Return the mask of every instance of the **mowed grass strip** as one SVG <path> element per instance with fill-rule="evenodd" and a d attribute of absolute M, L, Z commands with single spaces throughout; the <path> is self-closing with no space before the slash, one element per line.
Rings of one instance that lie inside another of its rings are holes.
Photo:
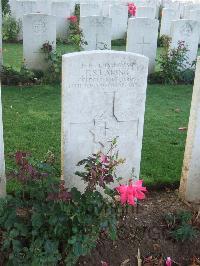
<path fill-rule="evenodd" d="M 181 172 L 186 136 L 186 132 L 178 129 L 182 127 L 187 127 L 191 100 L 192 86 L 172 86 L 152 85 L 148 87 L 147 96 L 143 144 L 141 168 L 141 177 L 147 185 L 156 185 L 175 184 L 179 181 Z M 30 151 L 34 157 L 40 160 L 43 159 L 45 153 L 50 150 L 54 153 L 57 159 L 56 164 L 60 169 L 60 158 L 61 150 L 60 146 L 61 140 L 61 91 L 60 86 L 34 86 L 30 87 L 2 87 L 4 131 L 6 162 L 6 170 L 8 171 L 14 166 L 10 157 L 16 150 Z"/>

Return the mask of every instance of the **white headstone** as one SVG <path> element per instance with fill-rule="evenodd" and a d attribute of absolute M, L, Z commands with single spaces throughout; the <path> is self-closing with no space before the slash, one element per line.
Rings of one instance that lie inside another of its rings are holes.
<path fill-rule="evenodd" d="M 19 0 L 17 0 L 15 3 L 15 7 L 14 14 L 13 14 L 16 19 L 18 19 L 22 20 L 22 19 L 24 15 L 37 12 L 37 2 L 35 1 Z"/>
<path fill-rule="evenodd" d="M 6 184 L 5 169 L 4 152 L 4 148 L 3 133 L 3 129 L 2 112 L 1 95 L 1 78 L 0 81 L 0 197 L 4 197 L 6 193 Z M 1 0 L 0 1 L 0 70 L 1 72 L 2 64 L 2 27 L 2 9 Z"/>
<path fill-rule="evenodd" d="M 198 57 L 197 64 L 193 93 L 191 108 L 187 136 L 185 152 L 183 165 L 181 182 L 180 187 L 180 193 L 181 197 L 187 201 L 196 203 L 200 203 L 200 162 L 199 164 L 200 156 L 200 57 Z"/>
<path fill-rule="evenodd" d="M 37 14 L 29 14 L 24 16 L 23 21 L 23 53 L 26 65 L 29 69 L 42 70 L 46 69 L 47 65 L 44 55 L 41 49 L 44 43 L 49 43 L 55 50 L 56 44 L 56 20 L 55 16 L 48 15 L 36 13 Z"/>
<path fill-rule="evenodd" d="M 199 22 L 199 45 L 200 43 L 200 9 L 196 9 L 198 10 L 191 10 L 190 13 L 190 20 L 194 20 L 198 22 Z"/>
<path fill-rule="evenodd" d="M 111 5 L 109 11 L 109 17 L 112 18 L 112 40 L 125 38 L 127 30 L 128 14 L 128 6 L 122 5 Z"/>
<path fill-rule="evenodd" d="M 176 11 L 176 15 L 177 15 L 179 19 L 181 14 L 180 1 L 171 1 L 167 3 L 167 5 L 166 3 L 164 7 L 166 8 L 173 9 Z"/>
<path fill-rule="evenodd" d="M 37 11 L 37 6 L 36 1 L 34 1 L 16 0 L 15 7 L 14 16 L 20 23 L 20 31 L 18 35 L 18 40 L 22 40 L 23 36 L 23 26 L 22 24 L 23 16 L 27 14 L 34 13 Z"/>
<path fill-rule="evenodd" d="M 148 59 L 140 55 L 126 52 L 108 51 L 91 51 L 68 54 L 63 56 L 62 83 L 62 168 L 67 187 L 71 187 L 76 186 L 83 191 L 83 183 L 80 182 L 80 178 L 74 176 L 77 162 L 95 152 L 100 151 L 106 151 L 112 140 L 118 136 L 118 147 L 120 157 L 126 158 L 126 163 L 119 170 L 119 175 L 125 177 L 125 181 L 129 180 L 131 172 L 134 167 L 135 176 L 139 177 L 143 132 L 146 93 L 148 68 Z"/>
<path fill-rule="evenodd" d="M 88 17 L 80 17 L 80 27 L 82 30 L 84 38 L 84 41 L 87 43 L 82 46 L 84 50 L 110 50 L 111 48 L 111 35 L 112 23 L 112 19 L 108 17 L 92 16 Z"/>
<path fill-rule="evenodd" d="M 80 4 L 80 16 L 84 16 L 82 17 L 89 16 L 100 16 L 102 15 L 102 11 L 100 5 L 97 3 L 82 3 L 84 4 Z"/>
<path fill-rule="evenodd" d="M 142 7 L 137 7 L 136 12 L 136 17 L 144 17 L 152 19 L 155 19 L 156 15 L 156 8 L 152 7 L 144 6 L 140 6 Z"/>
<path fill-rule="evenodd" d="M 37 8 L 36 12 L 37 12 L 45 14 L 49 14 L 50 16 L 51 12 L 51 2 L 53 1 L 47 0 L 37 0 Z"/>
<path fill-rule="evenodd" d="M 187 58 L 188 63 L 188 67 L 196 60 L 197 56 L 198 47 L 199 35 L 199 25 L 197 21 L 190 20 L 186 20 L 182 19 L 183 20 L 178 20 L 172 21 L 171 30 L 171 36 L 172 40 L 171 45 L 172 48 L 176 48 L 178 44 L 179 41 L 184 41 L 184 45 L 186 46 L 188 50 L 187 54 L 188 60 Z"/>
<path fill-rule="evenodd" d="M 157 46 L 158 31 L 159 21 L 155 19 L 143 18 L 130 18 L 128 22 L 127 40 L 127 44 L 126 51 L 128 52 L 132 52 L 144 55 L 148 57 L 149 59 L 149 73 L 150 73 L 154 72 Z"/>
<path fill-rule="evenodd" d="M 160 36 L 165 35 L 170 36 L 170 32 L 172 20 L 174 20 L 179 19 L 179 15 L 177 13 L 175 9 L 164 8 L 162 11 L 161 25 L 160 32 Z"/>
<path fill-rule="evenodd" d="M 53 2 L 51 7 L 52 9 L 51 14 L 55 16 L 56 16 L 56 35 L 58 39 L 66 39 L 69 26 L 69 22 L 68 18 L 70 17 L 71 13 L 71 8 L 70 3 L 64 2 Z"/>

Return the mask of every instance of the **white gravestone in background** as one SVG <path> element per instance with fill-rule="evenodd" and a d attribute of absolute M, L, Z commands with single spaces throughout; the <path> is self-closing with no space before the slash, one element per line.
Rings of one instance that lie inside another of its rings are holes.
<path fill-rule="evenodd" d="M 109 17 L 112 18 L 112 40 L 125 38 L 127 29 L 128 15 L 128 6 L 122 5 L 111 5 L 109 11 Z"/>
<path fill-rule="evenodd" d="M 21 27 L 18 37 L 18 40 L 22 40 L 23 36 L 23 27 L 22 22 L 23 16 L 27 14 L 34 13 L 37 11 L 37 6 L 36 1 L 31 1 L 17 0 L 15 4 L 15 8 L 13 16 L 18 20 L 20 21 Z"/>
<path fill-rule="evenodd" d="M 88 17 L 80 17 L 80 28 L 82 29 L 83 37 L 83 38 L 86 43 L 81 47 L 85 50 L 106 50 L 106 49 L 110 50 L 111 48 L 111 37 L 112 23 L 112 19 L 108 17 L 92 16 Z"/>
<path fill-rule="evenodd" d="M 186 144 L 184 159 L 183 165 L 181 182 L 180 187 L 180 193 L 181 197 L 187 201 L 196 203 L 200 203 L 200 57 L 198 57 L 197 64 L 195 79 L 194 84 L 192 101 L 189 121 L 187 137 Z"/>
<path fill-rule="evenodd" d="M 191 10 L 190 13 L 190 19 L 193 20 L 197 21 L 199 24 L 199 45 L 200 43 L 200 9 L 196 9 L 198 10 Z"/>
<path fill-rule="evenodd" d="M 21 0 L 17 0 L 15 3 L 15 10 L 13 16 L 17 19 L 18 19 L 22 20 L 23 16 L 27 14 L 33 13 L 37 11 L 37 2 L 35 1 L 29 1 Z"/>
<path fill-rule="evenodd" d="M 84 4 L 80 4 L 80 16 L 84 16 L 82 17 L 89 16 L 101 16 L 102 13 L 100 5 L 97 3 L 82 3 Z"/>
<path fill-rule="evenodd" d="M 166 8 L 175 10 L 178 17 L 179 19 L 181 15 L 180 1 L 176 1 L 172 2 L 170 1 L 167 5 L 166 3 L 164 7 Z"/>
<path fill-rule="evenodd" d="M 3 129 L 2 112 L 1 95 L 1 78 L 0 80 L 0 197 L 1 197 L 5 196 L 6 192 L 6 183 L 5 170 L 4 153 L 4 148 L 3 133 Z M 2 11 L 1 0 L 0 1 L 0 70 L 1 72 L 2 64 Z"/>
<path fill-rule="evenodd" d="M 67 37 L 68 30 L 69 26 L 69 18 L 71 14 L 71 8 L 70 3 L 64 2 L 53 2 L 51 7 L 52 9 L 51 14 L 55 16 L 56 16 L 56 35 L 58 39 L 66 39 Z"/>
<path fill-rule="evenodd" d="M 49 0 L 36 0 L 37 4 L 37 8 L 36 12 L 42 13 L 45 14 L 49 14 L 50 16 L 51 12 L 51 2 L 53 1 Z"/>
<path fill-rule="evenodd" d="M 55 51 L 56 43 L 56 20 L 55 16 L 48 15 L 42 14 L 36 13 L 38 14 L 29 14 L 24 16 L 23 21 L 23 53 L 26 65 L 28 69 L 43 70 L 48 66 L 43 53 L 41 50 L 43 44 L 49 42 Z"/>
<path fill-rule="evenodd" d="M 77 169 L 76 164 L 82 159 L 87 157 L 95 152 L 102 151 L 107 151 L 111 141 L 118 136 L 118 141 L 119 157 L 126 158 L 126 162 L 119 170 L 119 176 L 124 176 L 124 183 L 130 179 L 133 167 L 136 175 L 139 178 L 143 130 L 148 68 L 148 58 L 140 55 L 126 52 L 108 51 L 92 51 L 77 53 L 67 54 L 63 56 L 62 69 L 62 164 L 63 176 L 66 182 L 66 187 L 71 187 L 76 186 L 83 191 L 83 183 L 74 174 Z"/>
<path fill-rule="evenodd" d="M 148 57 L 149 59 L 149 73 L 150 73 L 154 72 L 157 46 L 158 31 L 159 21 L 155 19 L 143 18 L 130 18 L 128 22 L 127 40 L 127 44 L 126 51 L 128 52 L 132 52 L 144 55 Z"/>
<path fill-rule="evenodd" d="M 137 7 L 136 12 L 136 17 L 144 17 L 152 19 L 155 19 L 156 15 L 156 8 L 152 7 L 142 6 L 141 7 Z"/>
<path fill-rule="evenodd" d="M 164 8 L 162 11 L 161 25 L 160 32 L 160 36 L 165 35 L 170 36 L 170 32 L 172 20 L 174 20 L 179 19 L 179 15 L 178 17 L 177 13 L 175 9 Z"/>
<path fill-rule="evenodd" d="M 171 48 L 176 48 L 178 44 L 178 41 L 184 41 L 184 45 L 186 46 L 188 50 L 187 55 L 188 67 L 196 60 L 197 56 L 198 47 L 199 35 L 199 25 L 197 21 L 190 20 L 186 20 L 182 19 L 183 20 L 178 20 L 172 21 L 171 30 L 171 37 L 172 39 L 171 44 Z"/>

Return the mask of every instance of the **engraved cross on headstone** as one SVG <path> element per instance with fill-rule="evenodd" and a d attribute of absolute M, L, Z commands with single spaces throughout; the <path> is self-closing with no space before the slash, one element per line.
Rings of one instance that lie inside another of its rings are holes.
<path fill-rule="evenodd" d="M 130 128 L 134 129 L 134 132 L 132 132 L 132 136 L 136 136 L 137 137 L 138 128 L 139 124 L 137 120 L 119 121 L 117 119 L 114 113 L 114 104 L 115 92 L 111 93 L 107 93 L 106 92 L 107 100 L 105 104 L 105 109 L 102 113 L 102 115 L 94 119 L 93 122 L 94 123 L 93 128 L 89 131 L 93 136 L 93 141 L 97 149 L 106 147 L 106 144 L 110 143 L 112 140 L 120 135 L 126 136 L 127 131 L 131 129 Z M 136 126 L 132 127 L 131 128 L 131 123 L 132 123 Z"/>
<path fill-rule="evenodd" d="M 144 37 L 143 35 L 142 42 L 138 42 L 137 44 L 141 45 L 142 49 L 141 55 L 142 54 L 144 54 L 145 45 L 150 45 L 150 43 L 149 42 L 145 42 Z"/>

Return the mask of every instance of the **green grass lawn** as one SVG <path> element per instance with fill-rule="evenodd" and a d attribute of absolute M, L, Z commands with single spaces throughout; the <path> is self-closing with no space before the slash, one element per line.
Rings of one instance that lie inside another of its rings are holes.
<path fill-rule="evenodd" d="M 191 98 L 192 86 L 164 86 L 152 85 L 148 87 L 147 97 L 143 147 L 141 169 L 141 177 L 145 179 L 146 183 L 153 185 L 154 184 L 176 183 L 180 178 L 181 169 L 183 157 L 186 133 L 178 130 L 178 127 L 187 127 Z M 26 88 L 14 87 L 3 87 L 2 91 L 3 109 L 6 167 L 8 172 L 13 166 L 10 155 L 17 150 L 30 151 L 36 159 L 42 159 L 47 151 L 50 150 L 56 154 L 58 168 L 60 167 L 61 119 L 61 95 L 59 86 L 35 86 Z"/>
<path fill-rule="evenodd" d="M 23 45 L 21 44 L 4 43 L 3 46 L 3 52 L 4 60 L 4 64 L 8 64 L 13 66 L 17 69 L 19 69 L 23 61 Z M 62 52 L 62 54 L 73 52 L 77 51 L 76 47 L 75 47 L 71 45 L 57 44 L 57 49 Z M 116 46 L 116 44 L 115 43 L 112 47 L 112 50 L 123 51 L 127 50 L 125 45 Z M 157 51 L 157 58 L 158 58 L 162 50 L 162 48 L 158 48 Z M 156 67 L 156 70 L 160 69 L 159 68 L 158 64 Z M 198 55 L 200 56 L 200 48 L 198 51 Z"/>
<path fill-rule="evenodd" d="M 145 121 L 143 146 L 141 168 L 141 176 L 149 185 L 174 184 L 178 182 L 180 178 L 186 135 L 186 131 L 179 131 L 179 127 L 187 127 L 192 91 L 192 86 L 174 86 L 152 85 L 148 87 Z M 57 161 L 57 166 L 60 167 L 61 119 L 61 97 L 60 86 L 45 86 L 43 85 L 23 88 L 19 87 L 3 87 L 2 95 L 3 105 L 4 130 L 6 161 L 6 168 L 8 172 L 13 166 L 10 155 L 19 150 L 30 151 L 36 159 L 42 159 L 47 151 L 50 150 L 56 155 Z M 3 44 L 4 64 L 9 64 L 19 68 L 23 59 L 22 44 Z M 57 45 L 58 49 L 64 53 L 77 51 L 73 46 Z M 124 45 L 118 46 L 114 43 L 113 50 L 126 50 Z M 161 51 L 159 47 L 158 56 Z"/>

